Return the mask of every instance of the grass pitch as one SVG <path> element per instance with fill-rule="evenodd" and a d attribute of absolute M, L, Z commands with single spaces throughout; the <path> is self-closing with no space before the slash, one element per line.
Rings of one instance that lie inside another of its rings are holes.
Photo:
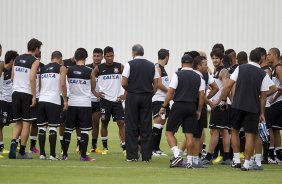
<path fill-rule="evenodd" d="M 130 163 L 126 162 L 119 145 L 118 130 L 115 123 L 110 123 L 109 128 L 109 151 L 108 155 L 94 154 L 90 155 L 97 160 L 93 162 L 83 162 L 79 161 L 79 155 L 75 152 L 76 144 L 76 136 L 74 131 L 70 147 L 69 161 L 59 161 L 39 160 L 39 155 L 33 155 L 34 160 L 9 160 L 8 155 L 4 155 L 4 159 L 0 159 L 0 184 L 17 183 L 21 184 L 40 183 L 54 184 L 65 183 L 69 184 L 72 183 L 85 184 L 83 183 L 121 184 L 128 183 L 133 184 L 142 183 L 151 183 L 160 184 L 169 183 L 210 184 L 219 184 L 223 183 L 234 184 L 280 184 L 282 181 L 282 165 L 264 165 L 264 171 L 256 171 L 244 172 L 233 169 L 229 166 L 213 165 L 206 169 L 195 169 L 191 170 L 177 168 L 169 169 L 169 159 L 172 155 L 163 135 L 161 147 L 170 156 L 166 157 L 154 158 L 151 163 L 144 163 L 140 161 Z M 4 128 L 4 139 L 6 150 L 9 146 L 11 135 L 11 126 Z M 57 154 L 60 155 L 60 144 L 58 139 L 57 146 Z M 99 138 L 97 147 L 102 148 L 101 141 Z M 46 153 L 49 153 L 48 149 L 49 145 L 47 140 L 46 147 Z M 179 141 L 181 141 L 183 136 L 178 134 Z M 90 140 L 89 147 L 90 149 L 91 140 Z M 207 129 L 206 134 L 209 135 Z M 37 148 L 39 147 L 37 142 Z"/>

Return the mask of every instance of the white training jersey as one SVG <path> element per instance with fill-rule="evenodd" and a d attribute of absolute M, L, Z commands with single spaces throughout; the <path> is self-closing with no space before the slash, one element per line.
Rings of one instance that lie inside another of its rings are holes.
<path fill-rule="evenodd" d="M 1 100 L 8 102 L 12 102 L 12 89 L 13 83 L 11 77 L 12 70 L 8 70 L 4 68 L 3 71 L 2 76 L 1 78 L 3 79 L 2 92 L 1 96 Z"/>
<path fill-rule="evenodd" d="M 30 72 L 32 65 L 37 59 L 33 56 L 30 54 L 24 54 L 19 56 L 15 59 L 14 66 L 14 71 L 13 88 L 13 92 L 20 92 L 30 94 L 32 94 L 30 82 Z"/>
<path fill-rule="evenodd" d="M 68 104 L 69 106 L 84 107 L 91 107 L 91 81 L 90 83 L 91 78 L 91 74 L 92 70 L 84 65 L 76 65 L 68 68 L 68 72 L 67 77 L 68 75 L 69 91 L 69 97 Z"/>
<path fill-rule="evenodd" d="M 61 91 L 60 82 L 60 71 L 61 65 L 57 63 L 50 63 L 41 69 L 40 77 L 41 79 L 41 87 L 39 99 L 39 102 L 46 102 L 53 103 L 59 105 L 61 105 L 61 100 L 60 95 Z"/>
<path fill-rule="evenodd" d="M 99 70 L 98 79 L 99 90 L 105 93 L 105 99 L 110 101 L 117 102 L 119 96 L 122 95 L 122 91 L 121 80 L 122 74 L 121 63 L 117 63 L 115 62 L 111 65 L 107 65 L 104 63 L 98 65 Z"/>
<path fill-rule="evenodd" d="M 155 65 L 160 68 L 161 72 L 162 85 L 163 84 L 167 89 L 169 86 L 169 82 L 170 84 L 169 78 L 166 71 L 162 65 L 158 64 Z M 155 101 L 163 101 L 165 100 L 166 92 L 162 91 L 161 89 L 157 89 L 156 93 L 155 94 L 152 99 L 153 103 Z"/>

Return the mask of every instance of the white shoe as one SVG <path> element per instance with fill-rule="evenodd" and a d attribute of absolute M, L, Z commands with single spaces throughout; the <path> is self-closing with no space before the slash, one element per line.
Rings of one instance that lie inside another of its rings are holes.
<path fill-rule="evenodd" d="M 157 152 L 160 156 L 166 156 L 168 155 L 163 152 L 164 151 L 159 150 L 155 152 Z"/>
<path fill-rule="evenodd" d="M 268 163 L 271 164 L 277 164 L 276 158 L 274 161 L 272 158 L 268 157 Z"/>
<path fill-rule="evenodd" d="M 50 156 L 49 159 L 50 160 L 54 161 L 59 160 L 61 160 L 56 156 L 57 157 Z"/>
<path fill-rule="evenodd" d="M 152 153 L 153 158 L 154 157 L 160 157 L 161 156 L 158 152 L 154 151 Z"/>
<path fill-rule="evenodd" d="M 46 156 L 42 155 L 40 155 L 39 159 L 42 160 L 46 160 Z"/>

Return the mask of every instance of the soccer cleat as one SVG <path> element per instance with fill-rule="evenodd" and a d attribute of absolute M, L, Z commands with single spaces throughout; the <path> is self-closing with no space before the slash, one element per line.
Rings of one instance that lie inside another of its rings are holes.
<path fill-rule="evenodd" d="M 82 157 L 81 156 L 80 161 L 94 161 L 96 160 L 90 157 L 91 156 L 85 156 L 87 157 Z"/>
<path fill-rule="evenodd" d="M 167 154 L 166 154 L 162 151 L 161 150 L 157 150 L 156 153 L 157 153 L 161 156 L 167 156 Z"/>
<path fill-rule="evenodd" d="M 39 150 L 37 149 L 35 148 L 37 147 L 32 147 L 29 151 L 29 153 L 36 154 L 40 154 Z"/>
<path fill-rule="evenodd" d="M 173 157 L 171 160 L 170 168 L 176 167 L 177 166 L 179 162 L 183 161 L 182 157 L 180 155 L 176 157 Z"/>
<path fill-rule="evenodd" d="M 23 154 L 18 153 L 17 158 L 18 159 L 31 159 L 33 158 L 26 153 L 22 155 Z"/>
<path fill-rule="evenodd" d="M 208 168 L 208 166 L 203 164 L 200 160 L 198 164 L 195 164 L 193 161 L 192 166 L 194 168 Z"/>
<path fill-rule="evenodd" d="M 249 168 L 245 168 L 243 165 L 241 168 L 241 171 L 249 171 L 250 169 Z"/>
<path fill-rule="evenodd" d="M 10 146 L 9 159 L 16 159 L 16 154 L 17 144 L 14 142 L 12 142 Z"/>
<path fill-rule="evenodd" d="M 0 159 L 4 158 L 4 156 L 0 155 Z"/>
<path fill-rule="evenodd" d="M 102 153 L 102 150 L 98 148 L 95 149 L 91 148 L 90 151 L 91 153 L 95 153 L 100 154 Z"/>
<path fill-rule="evenodd" d="M 8 150 L 4 148 L 0 150 L 0 154 L 9 154 L 9 150 Z"/>
<path fill-rule="evenodd" d="M 233 168 L 241 168 L 241 163 L 235 163 L 233 160 L 231 166 Z"/>
<path fill-rule="evenodd" d="M 191 165 L 193 164 L 187 163 L 186 164 L 185 168 L 188 169 L 193 169 L 195 168 Z"/>
<path fill-rule="evenodd" d="M 108 149 L 103 149 L 102 154 L 103 155 L 107 155 L 108 153 Z"/>
<path fill-rule="evenodd" d="M 263 170 L 263 167 L 262 166 L 258 166 L 255 161 L 252 165 L 251 163 L 250 166 L 249 170 Z"/>
<path fill-rule="evenodd" d="M 213 164 L 217 164 L 221 162 L 223 158 L 222 156 L 218 156 L 215 160 L 212 161 Z"/>
<path fill-rule="evenodd" d="M 205 165 L 213 165 L 213 162 L 211 160 L 207 160 L 205 157 L 202 161 L 202 164 Z"/>
<path fill-rule="evenodd" d="M 225 160 L 223 160 L 219 163 L 222 165 L 231 165 L 232 161 L 229 159 Z"/>
<path fill-rule="evenodd" d="M 281 163 L 282 165 L 282 160 L 280 160 L 280 159 L 276 157 L 275 159 L 276 163 L 280 165 Z"/>
<path fill-rule="evenodd" d="M 270 157 L 268 157 L 268 163 L 271 164 L 277 164 L 277 163 L 276 159 L 274 159 Z"/>
<path fill-rule="evenodd" d="M 68 160 L 68 157 L 65 155 L 63 155 L 61 160 Z"/>
<path fill-rule="evenodd" d="M 135 159 L 126 159 L 127 162 L 137 162 L 139 160 Z"/>
<path fill-rule="evenodd" d="M 50 155 L 49 160 L 55 161 L 60 160 L 57 156 L 53 157 L 55 156 L 51 156 Z"/>
<path fill-rule="evenodd" d="M 44 155 L 40 155 L 39 159 L 42 160 L 46 160 L 46 156 Z"/>

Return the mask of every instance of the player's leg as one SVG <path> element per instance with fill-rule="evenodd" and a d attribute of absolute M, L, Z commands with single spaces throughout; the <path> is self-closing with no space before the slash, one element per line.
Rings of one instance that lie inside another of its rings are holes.
<path fill-rule="evenodd" d="M 100 106 L 99 102 L 92 102 L 92 128 L 93 126 L 92 133 L 92 143 L 91 152 L 98 153 L 102 153 L 102 149 L 101 151 L 98 147 L 97 149 L 97 144 L 99 132 L 100 116 Z"/>

